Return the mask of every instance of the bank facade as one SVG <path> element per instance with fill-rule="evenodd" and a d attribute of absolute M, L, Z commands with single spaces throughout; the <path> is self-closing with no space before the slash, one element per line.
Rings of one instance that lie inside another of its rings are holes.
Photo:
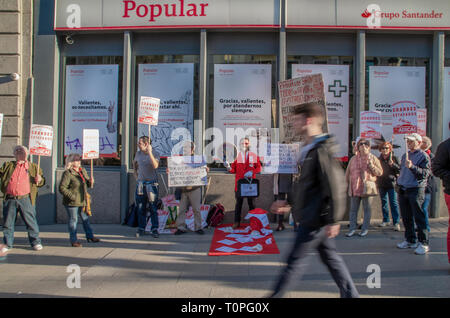
<path fill-rule="evenodd" d="M 371 1 L 243 0 L 59 0 L 51 1 L 35 1 L 32 9 L 33 39 L 32 72 L 21 79 L 31 84 L 29 91 L 0 91 L 2 99 L 20 96 L 16 109 L 29 102 L 29 121 L 19 112 L 8 114 L 8 119 L 22 121 L 24 128 L 3 135 L 0 146 L 2 161 L 7 159 L 14 143 L 27 143 L 30 123 L 53 126 L 55 133 L 52 156 L 40 158 L 48 185 L 40 191 L 37 208 L 39 224 L 65 222 L 66 216 L 57 187 L 64 168 L 64 156 L 78 147 L 74 138 L 68 138 L 69 126 L 76 122 L 68 114 L 71 95 L 78 103 L 78 110 L 97 102 L 82 96 L 71 75 L 78 76 L 92 67 L 116 74 L 114 87 L 109 89 L 103 81 L 93 82 L 114 98 L 114 113 L 108 125 L 116 127 L 113 138 L 105 139 L 105 147 L 112 146 L 110 154 L 97 161 L 94 170 L 96 185 L 92 192 L 94 197 L 92 222 L 97 223 L 120 223 L 128 206 L 134 199 L 135 183 L 132 166 L 137 140 L 141 133 L 137 120 L 137 110 L 146 75 L 170 69 L 174 71 L 173 88 L 183 85 L 182 72 L 190 74 L 189 128 L 196 143 L 206 148 L 204 133 L 217 123 L 217 89 L 219 66 L 257 65 L 267 71 L 270 82 L 265 92 L 270 105 L 266 118 L 271 128 L 279 127 L 281 114 L 277 105 L 277 82 L 292 78 L 296 65 L 344 66 L 348 69 L 347 108 L 340 129 L 347 142 L 344 151 L 349 156 L 349 145 L 359 134 L 359 112 L 370 109 L 371 90 L 370 67 L 417 67 L 423 74 L 423 97 L 426 110 L 426 135 L 432 137 L 434 150 L 439 142 L 449 137 L 450 96 L 446 95 L 446 79 L 449 75 L 450 59 L 450 4 L 446 1 L 395 1 L 379 1 L 374 5 Z M 211 182 L 206 203 L 222 203 L 229 212 L 234 209 L 234 175 L 230 175 L 219 165 L 211 165 Z M 266 210 L 273 200 L 273 175 L 260 175 L 261 194 L 255 203 Z M 445 216 L 446 211 L 440 184 L 433 198 L 431 217 Z M 164 159 L 160 171 L 160 195 L 166 195 L 167 178 Z M 19 16 L 23 14 L 18 6 L 0 14 Z M 378 201 L 373 210 L 374 218 L 380 218 L 381 210 Z M 171 67 L 176 64 L 184 65 L 182 69 Z M 109 104 L 98 108 L 106 112 Z M 16 73 L 12 68 L 2 74 Z M 170 97 L 170 84 L 165 88 Z M 344 92 L 343 83 L 336 84 Z M 75 112 L 73 116 L 82 116 L 82 112 Z M 0 52 L 6 56 L 16 54 Z"/>

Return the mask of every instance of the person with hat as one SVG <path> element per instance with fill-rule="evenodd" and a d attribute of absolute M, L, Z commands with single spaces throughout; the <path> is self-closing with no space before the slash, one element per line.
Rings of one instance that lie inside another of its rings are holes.
<path fill-rule="evenodd" d="M 371 146 L 369 140 L 364 138 L 360 138 L 357 143 L 357 151 L 356 155 L 352 157 L 346 171 L 346 180 L 348 184 L 348 193 L 351 199 L 351 204 L 349 216 L 350 218 L 350 228 L 346 236 L 351 237 L 355 234 L 357 226 L 357 220 L 359 207 L 361 202 L 363 203 L 364 211 L 364 219 L 360 234 L 361 237 L 365 237 L 368 233 L 368 229 L 370 225 L 371 217 L 371 206 L 374 196 L 379 194 L 375 192 L 371 193 L 365 193 L 366 188 L 365 186 L 369 181 L 375 186 L 372 190 L 376 190 L 375 183 L 378 177 L 382 175 L 383 171 L 379 159 L 374 155 L 370 153 Z"/>
<path fill-rule="evenodd" d="M 408 152 L 402 156 L 400 167 L 400 174 L 397 180 L 399 195 L 399 202 L 401 215 L 405 229 L 405 240 L 397 245 L 398 248 L 403 249 L 414 248 L 417 255 L 425 255 L 429 250 L 429 234 L 427 230 L 425 212 L 423 208 L 423 204 L 425 199 L 425 189 L 427 185 L 427 180 L 431 170 L 431 162 L 430 158 L 420 147 L 422 141 L 422 137 L 416 133 L 405 136 Z M 415 222 L 417 226 L 417 236 L 414 227 Z"/>

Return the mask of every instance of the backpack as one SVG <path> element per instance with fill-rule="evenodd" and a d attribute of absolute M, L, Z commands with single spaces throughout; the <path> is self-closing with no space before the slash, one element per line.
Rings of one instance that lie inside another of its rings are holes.
<path fill-rule="evenodd" d="M 132 227 L 136 227 L 138 226 L 138 222 L 137 207 L 135 203 L 132 203 L 128 208 L 123 222 L 122 225 L 126 225 Z"/>
<path fill-rule="evenodd" d="M 220 204 L 218 202 L 218 204 L 211 206 L 207 216 L 206 222 L 209 227 L 216 227 L 221 224 L 224 218 L 224 207 Z"/>

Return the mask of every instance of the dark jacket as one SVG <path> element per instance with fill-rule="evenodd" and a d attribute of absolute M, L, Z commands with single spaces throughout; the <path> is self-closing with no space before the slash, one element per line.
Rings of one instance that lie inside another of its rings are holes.
<path fill-rule="evenodd" d="M 434 178 L 432 173 L 430 173 L 427 179 L 427 184 L 425 189 L 425 193 L 432 193 L 434 190 Z M 434 158 L 434 154 L 429 150 L 424 152 L 429 156 L 431 162 L 432 162 Z"/>
<path fill-rule="evenodd" d="M 397 157 L 393 155 L 392 154 L 392 159 L 393 163 L 391 167 L 389 164 L 389 156 L 387 159 L 383 159 L 383 155 L 381 155 L 378 157 L 381 164 L 382 170 L 383 168 L 383 173 L 382 175 L 378 177 L 376 182 L 378 187 L 381 188 L 385 188 L 390 189 L 394 188 L 395 183 L 398 176 L 400 172 L 400 165 Z"/>
<path fill-rule="evenodd" d="M 319 228 L 329 224 L 334 224 L 341 220 L 345 212 L 346 204 L 346 184 L 343 170 L 340 164 L 334 157 L 337 146 L 334 137 L 328 135 L 325 139 L 317 143 L 313 148 L 308 151 L 301 167 L 300 177 L 294 182 L 292 191 L 289 196 L 288 200 L 292 205 L 292 212 L 295 220 L 302 226 L 314 228 Z"/>
<path fill-rule="evenodd" d="M 91 181 L 85 169 L 81 167 L 85 183 L 79 174 L 72 169 L 64 171 L 59 187 L 59 191 L 63 196 L 63 205 L 68 206 L 78 206 L 78 207 L 86 205 L 85 193 L 87 193 L 87 187 L 91 187 Z"/>
<path fill-rule="evenodd" d="M 444 188 L 444 192 L 450 196 L 450 138 L 449 138 L 438 145 L 437 150 L 435 153 L 435 156 L 432 162 L 431 168 L 434 175 L 442 180 Z"/>
<path fill-rule="evenodd" d="M 31 205 L 35 205 L 36 200 L 38 193 L 38 187 L 42 187 L 45 183 L 45 178 L 43 177 L 43 173 L 41 168 L 39 168 L 39 174 L 42 178 L 42 181 L 37 185 L 34 180 L 37 175 L 38 171 L 38 166 L 34 163 L 29 162 L 29 171 L 28 169 L 30 184 L 30 195 Z M 16 161 L 11 161 L 9 162 L 5 162 L 0 169 L 0 174 L 1 190 L 5 195 L 9 183 L 13 173 L 16 167 L 17 163 Z"/>

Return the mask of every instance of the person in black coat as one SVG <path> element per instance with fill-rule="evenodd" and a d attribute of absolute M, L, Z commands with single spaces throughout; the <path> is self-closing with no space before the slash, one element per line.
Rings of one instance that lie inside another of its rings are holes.
<path fill-rule="evenodd" d="M 394 228 L 396 231 L 400 231 L 400 215 L 398 199 L 395 189 L 396 180 L 400 171 L 400 165 L 397 157 L 393 153 L 392 143 L 384 142 L 378 146 L 381 153 L 379 159 L 383 170 L 383 174 L 377 178 L 377 184 L 381 200 L 383 220 L 379 227 L 384 227 L 389 225 L 389 207 L 390 207 Z"/>
<path fill-rule="evenodd" d="M 287 202 L 291 202 L 294 219 L 300 222 L 293 248 L 288 257 L 287 266 L 283 269 L 270 297 L 277 298 L 282 296 L 288 284 L 295 269 L 300 276 L 304 273 L 308 252 L 313 249 L 317 249 L 321 259 L 326 265 L 339 288 L 341 297 L 349 298 L 360 297 L 349 272 L 343 259 L 336 253 L 335 237 L 339 234 L 340 226 L 339 222 L 343 217 L 346 207 L 346 189 L 343 169 L 334 157 L 337 144 L 334 138 L 328 134 L 323 133 L 322 128 L 325 118 L 324 112 L 321 106 L 315 103 L 297 105 L 294 112 L 293 125 L 296 133 L 300 134 L 306 139 L 300 155 L 300 166 L 301 170 L 299 179 L 293 184 L 293 189 L 287 201 L 275 201 L 270 208 L 273 213 L 284 213 L 291 210 Z"/>

